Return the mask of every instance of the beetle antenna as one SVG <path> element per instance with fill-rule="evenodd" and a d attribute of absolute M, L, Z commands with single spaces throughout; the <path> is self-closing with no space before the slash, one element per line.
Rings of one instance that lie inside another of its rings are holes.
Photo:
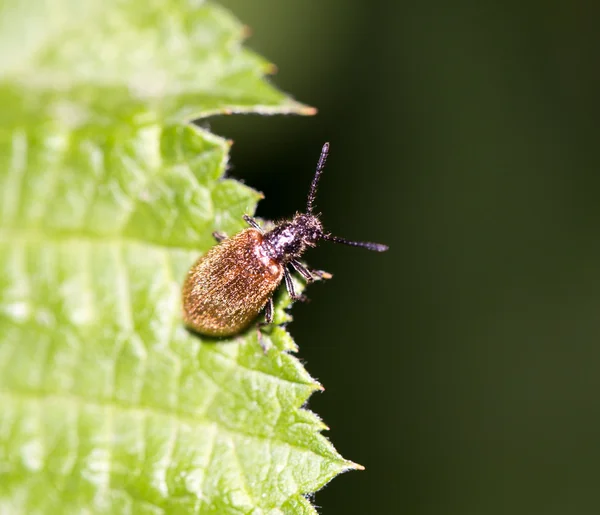
<path fill-rule="evenodd" d="M 313 178 L 310 189 L 307 202 L 307 213 L 312 214 L 315 199 L 319 180 L 325 166 L 326 161 L 329 151 L 329 144 L 327 141 L 323 146 L 321 152 L 317 165 L 314 177 Z"/>
<path fill-rule="evenodd" d="M 363 242 L 347 240 L 343 238 L 337 237 L 330 234 L 326 234 L 322 236 L 324 240 L 331 241 L 335 243 L 343 244 L 356 247 L 361 247 L 370 250 L 380 252 L 388 251 L 389 247 L 387 245 L 369 242 Z"/>

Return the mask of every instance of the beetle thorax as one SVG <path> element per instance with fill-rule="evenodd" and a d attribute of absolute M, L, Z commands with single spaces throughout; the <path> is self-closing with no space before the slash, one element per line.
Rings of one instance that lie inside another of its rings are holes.
<path fill-rule="evenodd" d="M 292 220 L 278 223 L 274 228 L 265 234 L 263 240 L 266 245 L 266 250 L 269 254 L 271 258 L 282 264 L 286 264 L 293 259 L 299 257 L 303 254 L 307 247 L 314 247 L 317 241 L 323 237 L 323 229 L 320 221 L 316 216 L 307 214 L 296 214 Z"/>

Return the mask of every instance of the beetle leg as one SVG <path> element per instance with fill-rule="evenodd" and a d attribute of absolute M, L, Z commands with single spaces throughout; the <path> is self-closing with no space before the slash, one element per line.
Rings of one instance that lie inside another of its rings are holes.
<path fill-rule="evenodd" d="M 320 279 L 328 279 L 332 278 L 332 274 L 321 270 L 309 270 L 300 262 L 296 259 L 292 259 L 290 263 L 293 268 L 299 273 L 309 282 L 314 281 L 314 275 Z"/>
<path fill-rule="evenodd" d="M 265 324 L 271 324 L 273 323 L 274 315 L 274 311 L 273 300 L 271 296 L 268 301 L 265 307 Z"/>
<path fill-rule="evenodd" d="M 263 231 L 261 227 L 256 220 L 248 215 L 244 214 L 243 218 L 246 222 L 249 225 L 255 229 L 263 233 Z"/>
<path fill-rule="evenodd" d="M 286 288 L 292 300 L 298 301 L 306 301 L 307 297 L 304 295 L 298 295 L 296 294 L 291 275 L 288 269 L 286 267 L 284 270 L 284 276 Z"/>
<path fill-rule="evenodd" d="M 290 264 L 298 273 L 304 277 L 307 282 L 311 282 L 315 279 L 314 278 L 309 270 L 297 260 L 293 259 L 294 260 L 291 260 Z"/>
<path fill-rule="evenodd" d="M 256 325 L 258 337 L 258 341 L 262 349 L 264 354 L 266 355 L 270 347 L 267 343 L 261 331 L 261 327 L 267 326 L 273 323 L 274 317 L 274 313 L 273 300 L 271 296 L 268 301 L 264 309 L 264 322 L 260 322 Z"/>
<path fill-rule="evenodd" d="M 321 279 L 330 279 L 334 276 L 332 274 L 322 270 L 313 270 L 310 272 L 314 275 L 315 275 Z"/>
<path fill-rule="evenodd" d="M 227 235 L 225 234 L 226 233 L 214 231 L 212 235 L 219 243 L 227 239 Z"/>

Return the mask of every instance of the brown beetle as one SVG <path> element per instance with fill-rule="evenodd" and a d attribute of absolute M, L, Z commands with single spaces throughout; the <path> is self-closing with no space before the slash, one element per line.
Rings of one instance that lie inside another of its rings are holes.
<path fill-rule="evenodd" d="M 306 213 L 298 213 L 290 220 L 277 223 L 273 229 L 264 232 L 254 219 L 245 214 L 244 219 L 251 226 L 229 239 L 221 233 L 214 233 L 215 238 L 221 243 L 211 249 L 194 264 L 187 275 L 183 289 L 183 305 L 184 321 L 189 328 L 201 334 L 220 337 L 233 335 L 248 327 L 261 311 L 265 307 L 265 323 L 270 324 L 273 320 L 273 306 L 272 295 L 283 279 L 291 298 L 298 301 L 304 297 L 296 294 L 288 266 L 292 267 L 310 283 L 315 277 L 330 278 L 331 274 L 316 270 L 310 271 L 298 260 L 308 247 L 314 247 L 319 240 L 326 240 L 380 252 L 388 250 L 386 245 L 368 242 L 349 241 L 324 232 L 321 222 L 313 212 L 313 208 L 318 182 L 323 170 L 329 150 L 329 143 L 324 143 L 308 197 Z"/>

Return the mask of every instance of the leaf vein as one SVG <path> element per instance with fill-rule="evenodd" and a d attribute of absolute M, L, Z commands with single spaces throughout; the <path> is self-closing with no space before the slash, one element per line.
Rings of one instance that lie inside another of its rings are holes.
<path fill-rule="evenodd" d="M 64 392 L 56 393 L 26 390 L 21 390 L 0 388 L 0 395 L 10 398 L 18 399 L 23 402 L 28 401 L 41 403 L 59 401 L 70 403 L 80 406 L 94 407 L 100 409 L 105 406 L 111 406 L 116 410 L 127 412 L 136 413 L 143 417 L 150 415 L 167 417 L 192 426 L 201 425 L 214 425 L 218 427 L 221 433 L 235 437 L 249 438 L 264 442 L 271 443 L 275 442 L 289 448 L 312 453 L 326 459 L 332 459 L 337 458 L 337 453 L 324 454 L 312 449 L 282 439 L 276 434 L 263 435 L 251 432 L 238 427 L 232 427 L 226 424 L 221 420 L 215 420 L 203 415 L 204 419 L 194 417 L 190 414 L 183 413 L 158 407 L 138 406 L 129 405 L 112 400 L 88 399 Z"/>

